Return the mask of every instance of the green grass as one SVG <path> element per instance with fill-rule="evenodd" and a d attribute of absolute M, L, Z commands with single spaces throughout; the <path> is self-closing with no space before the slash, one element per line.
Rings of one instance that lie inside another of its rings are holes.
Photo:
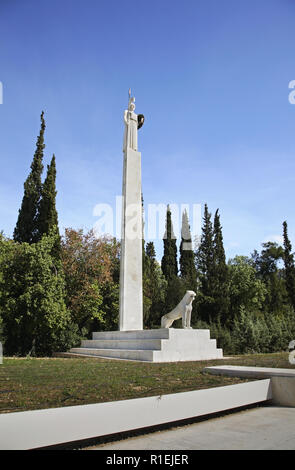
<path fill-rule="evenodd" d="M 215 387 L 245 382 L 245 379 L 211 375 L 203 372 L 204 367 L 219 364 L 224 364 L 272 367 L 294 368 L 288 361 L 288 352 L 281 353 L 238 356 L 222 360 L 153 364 L 89 358 L 4 358 L 3 363 L 0 367 L 0 409 L 1 413 L 103 402 L 166 394 Z"/>

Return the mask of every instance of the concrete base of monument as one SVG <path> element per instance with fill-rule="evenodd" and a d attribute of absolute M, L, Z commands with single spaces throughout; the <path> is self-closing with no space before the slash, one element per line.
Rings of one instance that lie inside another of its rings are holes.
<path fill-rule="evenodd" d="M 162 329 L 122 331 L 94 332 L 92 340 L 83 340 L 80 348 L 72 348 L 68 353 L 72 355 L 90 356 L 150 362 L 168 362 L 191 361 L 218 359 L 223 358 L 223 354 L 222 349 L 217 348 L 216 339 L 210 339 L 210 331 L 206 329 L 185 329 L 163 328 Z"/>

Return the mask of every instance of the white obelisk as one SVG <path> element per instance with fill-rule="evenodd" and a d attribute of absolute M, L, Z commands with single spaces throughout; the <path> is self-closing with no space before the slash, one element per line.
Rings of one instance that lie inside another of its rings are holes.
<path fill-rule="evenodd" d="M 129 89 L 129 100 L 128 109 L 124 113 L 124 122 L 125 126 L 123 150 L 123 188 L 121 246 L 120 275 L 120 308 L 119 331 L 138 330 L 143 330 L 142 276 L 142 228 L 141 175 L 141 154 L 137 148 L 137 141 L 138 119 L 134 111 L 135 107 L 135 98 L 131 96 Z"/>

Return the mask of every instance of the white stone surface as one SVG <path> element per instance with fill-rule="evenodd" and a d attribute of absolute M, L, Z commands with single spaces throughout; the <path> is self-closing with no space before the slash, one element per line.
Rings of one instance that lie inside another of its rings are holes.
<path fill-rule="evenodd" d="M 104 332 L 94 332 L 92 340 L 83 340 L 80 348 L 73 348 L 69 351 L 74 354 L 124 359 L 154 362 L 172 362 L 217 359 L 221 359 L 223 356 L 222 349 L 216 347 L 216 339 L 210 339 L 210 331 L 199 329 L 185 329 L 164 328 L 152 330 L 143 330 Z"/>
<path fill-rule="evenodd" d="M 271 384 L 274 404 L 279 404 L 282 406 L 288 406 L 295 407 L 295 369 L 281 368 L 273 368 L 240 366 L 223 365 L 225 366 L 216 366 L 204 368 L 204 371 L 217 375 L 223 375 L 250 378 L 271 378 Z"/>
<path fill-rule="evenodd" d="M 288 376 L 288 377 L 277 376 L 273 376 L 271 379 L 271 384 L 273 396 L 273 400 L 272 400 L 274 404 L 278 404 L 282 406 L 286 406 L 295 407 L 295 376 L 293 377 Z M 294 426 L 295 428 L 295 421 Z"/>
<path fill-rule="evenodd" d="M 0 450 L 24 449 L 31 449 L 81 440 L 162 424 L 204 415 L 268 400 L 272 397 L 270 383 L 270 379 L 188 392 L 113 402 L 22 412 L 0 414 Z"/>
<path fill-rule="evenodd" d="M 268 378 L 277 376 L 278 377 L 291 377 L 295 378 L 295 369 L 281 368 L 271 368 L 251 366 L 241 366 L 223 365 L 221 366 L 217 366 L 207 367 L 203 370 L 212 374 L 233 376 L 237 377 Z"/>
<path fill-rule="evenodd" d="M 142 288 L 142 213 L 141 190 L 141 154 L 128 147 L 124 155 L 123 182 L 122 232 L 121 247 L 120 282 L 120 313 L 119 328 L 121 331 L 130 330 L 139 330 L 143 328 L 143 311 Z"/>

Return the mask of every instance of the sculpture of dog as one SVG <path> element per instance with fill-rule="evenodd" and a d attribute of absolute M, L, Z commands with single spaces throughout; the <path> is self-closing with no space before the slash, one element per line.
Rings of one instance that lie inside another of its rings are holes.
<path fill-rule="evenodd" d="M 161 317 L 161 328 L 169 328 L 176 319 L 182 318 L 182 327 L 185 329 L 191 329 L 190 323 L 191 319 L 192 303 L 196 296 L 195 291 L 187 290 L 183 298 L 177 306 L 170 312 Z"/>

